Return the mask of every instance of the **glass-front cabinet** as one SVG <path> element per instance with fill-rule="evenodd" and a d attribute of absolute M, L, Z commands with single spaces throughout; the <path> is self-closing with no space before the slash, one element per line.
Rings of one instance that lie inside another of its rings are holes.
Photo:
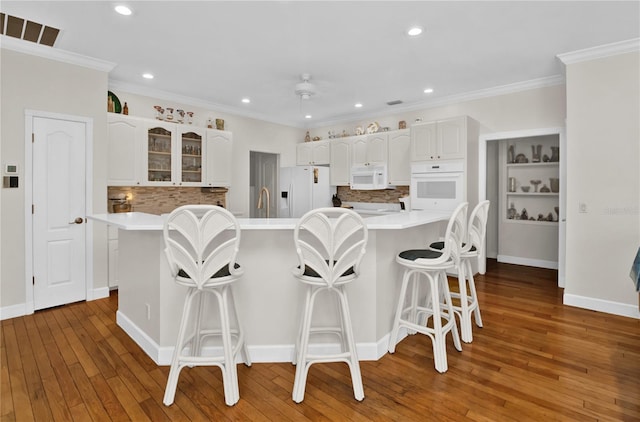
<path fill-rule="evenodd" d="M 174 166 L 175 168 L 175 125 L 158 123 L 147 129 L 147 182 L 152 185 L 175 185 L 177 181 Z"/>
<path fill-rule="evenodd" d="M 198 128 L 185 128 L 185 130 L 180 132 L 180 137 L 181 185 L 186 186 L 203 186 L 203 147 L 204 129 Z"/>

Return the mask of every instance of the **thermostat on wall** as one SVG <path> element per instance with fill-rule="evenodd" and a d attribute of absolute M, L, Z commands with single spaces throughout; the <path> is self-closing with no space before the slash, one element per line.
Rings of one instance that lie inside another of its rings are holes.
<path fill-rule="evenodd" d="M 7 175 L 17 175 L 18 173 L 18 165 L 14 164 L 5 164 L 4 167 L 4 174 Z"/>

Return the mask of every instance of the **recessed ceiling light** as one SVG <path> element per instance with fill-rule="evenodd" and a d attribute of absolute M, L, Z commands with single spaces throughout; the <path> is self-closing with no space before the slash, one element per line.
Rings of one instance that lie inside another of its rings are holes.
<path fill-rule="evenodd" d="M 150 73 L 146 73 L 142 74 L 142 77 L 146 79 L 153 79 L 154 77 L 154 75 Z"/>
<path fill-rule="evenodd" d="M 311 119 L 312 117 L 312 115 L 305 115 L 306 120 L 307 119 Z"/>
<path fill-rule="evenodd" d="M 428 88 L 424 90 L 424 93 L 429 94 L 433 92 L 434 90 L 432 88 Z"/>
<path fill-rule="evenodd" d="M 246 104 L 250 103 L 250 99 L 248 98 L 243 98 L 241 101 Z"/>
<path fill-rule="evenodd" d="M 360 103 L 356 103 L 355 106 L 356 108 L 360 108 L 364 105 Z"/>
<path fill-rule="evenodd" d="M 132 14 L 132 10 L 128 7 L 123 5 L 119 5 L 115 7 L 115 11 L 120 14 L 126 16 L 128 16 Z"/>
<path fill-rule="evenodd" d="M 414 37 L 420 35 L 423 31 L 422 27 L 416 26 L 409 29 L 407 32 L 408 35 Z"/>

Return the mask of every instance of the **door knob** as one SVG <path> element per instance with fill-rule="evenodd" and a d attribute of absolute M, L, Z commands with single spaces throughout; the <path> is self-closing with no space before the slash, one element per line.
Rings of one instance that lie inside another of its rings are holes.
<path fill-rule="evenodd" d="M 74 221 L 69 223 L 70 224 L 82 224 L 84 221 L 85 220 L 81 217 L 77 217 Z"/>

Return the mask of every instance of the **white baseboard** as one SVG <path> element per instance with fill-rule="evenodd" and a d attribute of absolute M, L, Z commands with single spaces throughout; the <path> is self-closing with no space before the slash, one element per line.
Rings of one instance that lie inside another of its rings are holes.
<path fill-rule="evenodd" d="M 563 294 L 563 303 L 566 305 L 571 306 L 622 316 L 640 319 L 640 311 L 638 307 L 633 305 L 609 301 L 600 299 L 568 294 Z"/>
<path fill-rule="evenodd" d="M 87 300 L 95 300 L 105 298 L 109 296 L 110 292 L 109 287 L 104 287 L 102 288 L 97 288 L 90 291 L 90 297 L 87 297 Z"/>
<path fill-rule="evenodd" d="M 513 256 L 501 255 L 500 254 L 496 257 L 498 262 L 520 265 L 551 269 L 558 269 L 558 261 L 550 261 L 534 259 Z"/>
<path fill-rule="evenodd" d="M 170 346 L 161 347 L 122 313 L 119 310 L 116 314 L 116 322 L 143 350 L 157 365 L 170 365 L 173 353 L 174 347 Z M 285 344 L 281 345 L 248 345 L 251 361 L 257 363 L 293 362 L 294 344 Z M 356 344 L 359 361 L 373 361 L 378 360 L 387 353 L 389 334 L 374 343 L 360 343 Z M 340 349 L 339 345 L 329 343 L 310 347 L 310 351 L 315 354 L 330 353 L 338 353 Z M 204 347 L 203 355 L 209 354 L 213 355 L 222 353 L 220 347 Z"/>
<path fill-rule="evenodd" d="M 22 316 L 27 315 L 27 306 L 24 302 L 20 304 L 12 305 L 4 307 L 0 307 L 0 320 L 10 319 Z"/>

